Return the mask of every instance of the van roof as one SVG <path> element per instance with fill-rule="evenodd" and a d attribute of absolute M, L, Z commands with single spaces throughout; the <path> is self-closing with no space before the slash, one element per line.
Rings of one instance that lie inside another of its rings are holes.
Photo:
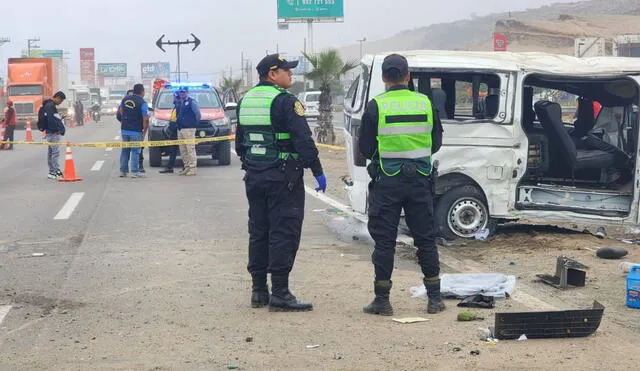
<path fill-rule="evenodd" d="M 557 74 L 577 76 L 596 76 L 627 75 L 640 74 L 640 58 L 616 57 L 599 57 L 579 58 L 571 56 L 538 52 L 486 52 L 435 50 L 413 50 L 395 52 L 404 55 L 412 68 L 482 69 L 491 70 L 536 72 L 548 74 Z M 366 62 L 370 63 L 373 56 L 367 55 L 362 59 Z M 393 52 L 374 55 L 381 58 Z"/>

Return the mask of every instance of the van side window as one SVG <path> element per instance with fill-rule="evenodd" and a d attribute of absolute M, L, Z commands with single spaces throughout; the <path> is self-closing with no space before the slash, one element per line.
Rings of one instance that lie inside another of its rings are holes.
<path fill-rule="evenodd" d="M 356 100 L 358 88 L 360 80 L 360 76 L 358 76 L 353 82 L 348 91 L 345 97 L 344 105 L 349 111 L 353 112 L 357 107 L 355 107 Z"/>

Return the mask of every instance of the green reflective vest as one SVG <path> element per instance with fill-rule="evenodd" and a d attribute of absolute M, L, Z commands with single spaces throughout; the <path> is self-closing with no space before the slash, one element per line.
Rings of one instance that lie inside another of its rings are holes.
<path fill-rule="evenodd" d="M 403 164 L 414 163 L 419 173 L 428 177 L 431 171 L 431 156 L 433 117 L 433 109 L 428 96 L 405 89 L 388 91 L 374 98 L 377 104 L 379 112 L 378 129 L 378 151 L 381 169 L 386 175 L 395 176 L 400 172 Z"/>
<path fill-rule="evenodd" d="M 271 107 L 275 98 L 279 95 L 284 93 L 289 94 L 285 90 L 281 90 L 273 86 L 268 86 L 256 86 L 247 92 L 241 102 L 240 107 L 238 120 L 244 131 L 243 146 L 246 148 L 245 159 L 249 161 L 254 161 L 264 163 L 276 163 L 278 160 L 285 159 L 290 155 L 297 159 L 297 154 L 281 151 L 282 146 L 277 141 L 290 140 L 290 133 L 279 133 L 274 130 L 271 119 Z"/>

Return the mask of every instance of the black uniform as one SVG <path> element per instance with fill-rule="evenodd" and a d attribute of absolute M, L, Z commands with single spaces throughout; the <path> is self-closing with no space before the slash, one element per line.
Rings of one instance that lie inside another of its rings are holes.
<path fill-rule="evenodd" d="M 283 93 L 275 98 L 271 107 L 272 126 L 275 132 L 287 132 L 291 134 L 291 141 L 281 141 L 300 156 L 300 168 L 296 181 L 290 182 L 282 168 L 282 164 L 266 164 L 247 161 L 244 157 L 246 149 L 243 145 L 244 130 L 241 124 L 237 126 L 235 145 L 237 155 L 242 159 L 242 165 L 246 172 L 244 179 L 249 207 L 249 235 L 250 233 L 248 271 L 253 275 L 272 273 L 272 275 L 285 275 L 291 271 L 299 245 L 304 212 L 305 195 L 302 168 L 310 168 L 314 176 L 322 176 L 323 170 L 318 155 L 318 151 L 312 138 L 312 134 L 304 115 L 297 114 L 294 107 L 298 99 L 291 94 Z M 241 101 L 238 107 L 238 117 L 240 121 Z M 258 85 L 274 85 L 264 81 Z"/>
<path fill-rule="evenodd" d="M 375 280 L 380 281 L 390 280 L 392 274 L 398 226 L 402 209 L 404 209 L 407 224 L 411 232 L 418 250 L 417 254 L 419 262 L 425 277 L 437 277 L 439 273 L 438 252 L 435 243 L 434 206 L 434 183 L 431 177 L 424 176 L 416 172 L 412 174 L 399 174 L 395 176 L 387 176 L 381 171 L 379 163 L 377 135 L 378 135 L 378 105 L 373 99 L 366 106 L 359 134 L 359 151 L 367 158 L 373 160 L 368 169 L 372 179 L 369 185 L 368 229 L 375 242 L 375 247 L 372 258 L 375 269 Z M 434 120 L 432 134 L 432 154 L 440 149 L 442 142 L 442 124 L 434 107 Z M 405 86 L 394 86 L 389 90 L 409 89 Z"/>

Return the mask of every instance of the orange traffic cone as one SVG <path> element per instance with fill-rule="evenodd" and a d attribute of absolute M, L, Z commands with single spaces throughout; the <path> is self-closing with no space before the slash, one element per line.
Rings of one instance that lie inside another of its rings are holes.
<path fill-rule="evenodd" d="M 25 141 L 27 142 L 31 142 L 33 141 L 33 137 L 31 127 L 30 121 L 28 119 L 26 122 L 26 134 Z"/>
<path fill-rule="evenodd" d="M 0 140 L 4 140 L 6 127 L 6 124 L 3 123 L 1 126 L 0 136 Z M 8 148 L 8 144 L 2 144 L 1 146 L 0 144 L 0 149 L 6 149 Z"/>
<path fill-rule="evenodd" d="M 83 179 L 76 176 L 75 165 L 73 160 L 71 148 L 70 143 L 67 143 L 67 146 L 65 156 L 65 166 L 63 176 L 64 177 L 57 179 L 61 182 L 67 182 L 80 181 Z"/>

